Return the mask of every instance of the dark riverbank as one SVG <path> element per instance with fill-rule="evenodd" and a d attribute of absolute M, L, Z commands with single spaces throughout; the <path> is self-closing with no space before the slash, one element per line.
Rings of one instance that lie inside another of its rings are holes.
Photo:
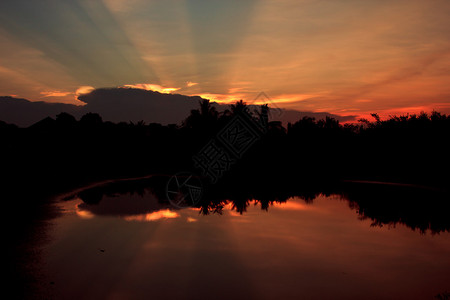
<path fill-rule="evenodd" d="M 242 101 L 231 106 L 231 110 L 219 114 L 208 101 L 203 101 L 199 110 L 193 110 L 182 124 L 163 126 L 159 124 L 103 122 L 98 114 L 87 114 L 78 121 L 71 115 L 62 113 L 55 119 L 47 118 L 27 128 L 18 128 L 13 125 L 0 124 L 1 156 L 5 159 L 0 173 L 1 180 L 9 190 L 20 189 L 23 182 L 39 193 L 54 193 L 76 185 L 108 178 L 125 178 L 157 173 L 172 174 L 182 171 L 189 171 L 206 177 L 213 182 L 225 176 L 240 176 L 245 173 L 245 178 L 266 178 L 270 181 L 292 177 L 316 181 L 336 181 L 348 179 L 404 183 L 448 188 L 450 161 L 445 144 L 450 137 L 450 117 L 436 112 L 430 114 L 396 116 L 383 121 L 374 113 L 374 123 L 364 119 L 358 124 L 341 124 L 335 119 L 316 120 L 306 117 L 285 127 L 279 122 L 270 122 L 268 106 L 250 109 Z"/>
<path fill-rule="evenodd" d="M 274 203 L 285 203 L 292 197 L 302 198 L 306 203 L 311 203 L 320 195 L 338 195 L 347 201 L 349 206 L 356 209 L 362 219 L 371 219 L 374 226 L 394 226 L 401 223 L 414 230 L 433 233 L 450 231 L 450 225 L 446 213 L 450 207 L 449 194 L 442 190 L 428 187 L 403 184 L 364 181 L 318 182 L 303 181 L 299 178 L 267 185 L 263 183 L 249 180 L 245 183 L 226 176 L 222 181 L 214 185 L 205 186 L 204 195 L 197 206 L 199 213 L 206 214 L 221 213 L 224 206 L 230 203 L 238 213 L 245 214 L 249 205 L 254 205 L 254 199 L 258 201 L 262 209 L 267 209 Z M 106 195 L 144 194 L 144 190 L 149 190 L 157 196 L 160 202 L 169 204 L 166 198 L 166 184 L 170 177 L 169 175 L 160 175 L 125 179 L 114 179 L 88 183 L 83 186 L 80 184 L 66 190 L 61 189 L 57 195 L 28 194 L 25 198 L 18 193 L 7 211 L 15 211 L 15 214 L 8 214 L 6 218 L 9 228 L 15 228 L 7 233 L 7 243 L 10 253 L 8 267 L 11 281 L 7 289 L 13 291 L 17 299 L 35 299 L 37 295 L 51 298 L 52 282 L 42 272 L 41 249 L 49 240 L 52 227 L 52 220 L 60 215 L 56 201 L 77 196 L 90 205 L 95 205 Z"/>
<path fill-rule="evenodd" d="M 372 218 L 376 224 L 407 223 L 409 227 L 439 232 L 447 230 L 447 224 L 440 213 L 448 210 L 448 196 L 450 159 L 445 144 L 450 136 L 450 117 L 438 113 L 402 116 L 383 121 L 374 114 L 375 122 L 361 120 L 360 124 L 342 124 L 331 118 L 320 120 L 305 118 L 284 128 L 280 122 L 269 122 L 267 106 L 249 112 L 244 102 L 236 103 L 231 110 L 220 114 L 207 102 L 202 102 L 200 110 L 194 110 L 181 126 L 137 123 L 119 123 L 103 122 L 99 115 L 89 114 L 78 120 L 67 114 L 61 114 L 55 119 L 47 118 L 28 128 L 0 123 L 1 156 L 3 160 L 0 176 L 1 188 L 6 209 L 6 236 L 8 252 L 13 259 L 8 261 L 8 273 L 12 274 L 10 286 L 19 296 L 31 289 L 39 245 L 45 242 L 47 230 L 58 211 L 53 204 L 55 196 L 104 180 L 139 177 L 149 174 L 167 174 L 154 189 L 160 199 L 166 198 L 165 189 L 169 176 L 181 171 L 197 173 L 204 181 L 204 198 L 210 201 L 197 206 L 204 213 L 218 211 L 226 199 L 234 201 L 236 210 L 243 213 L 251 199 L 259 199 L 264 207 L 275 201 L 284 201 L 293 196 L 299 196 L 308 201 L 320 194 L 340 194 L 361 206 L 362 217 Z M 418 192 L 399 192 L 387 197 L 393 191 L 374 192 L 369 201 L 355 200 L 360 198 L 354 183 L 344 183 L 349 180 L 389 182 L 412 185 L 413 190 L 419 187 Z M 224 141 L 238 142 L 239 151 L 229 151 L 231 144 L 223 145 Z M 415 201 L 399 200 L 394 196 L 403 194 Z M 250 122 L 233 128 L 237 119 Z M 216 151 L 214 159 L 207 164 L 211 149 Z M 426 200 L 429 210 L 420 211 L 420 207 Z M 443 196 L 435 196 L 436 190 L 444 191 Z M 387 210 L 392 213 L 386 218 L 383 212 Z M 215 143 L 222 146 L 209 149 Z M 405 212 L 404 206 L 412 208 Z M 437 218 L 438 222 L 429 223 Z"/>

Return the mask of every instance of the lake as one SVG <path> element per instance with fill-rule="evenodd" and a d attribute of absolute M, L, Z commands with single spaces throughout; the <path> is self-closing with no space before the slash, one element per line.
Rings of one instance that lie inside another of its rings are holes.
<path fill-rule="evenodd" d="M 106 192 L 97 189 L 90 197 L 79 193 L 57 203 L 62 213 L 53 221 L 49 231 L 49 241 L 42 248 L 42 285 L 50 297 L 58 299 L 434 299 L 450 290 L 450 236 L 445 218 L 448 211 L 439 219 L 414 219 L 409 208 L 402 212 L 403 203 L 418 204 L 407 197 L 417 192 L 402 192 L 386 197 L 391 201 L 399 196 L 401 205 L 392 207 L 367 205 L 364 199 L 373 199 L 373 190 L 384 189 L 385 185 L 370 184 L 358 189 L 358 200 L 348 193 L 317 193 L 311 198 L 293 196 L 286 199 L 264 202 L 247 198 L 244 204 L 225 199 L 207 214 L 198 207 L 177 208 L 162 200 L 150 189 L 129 192 L 123 188 Z M 418 207 L 428 206 L 428 202 L 424 200 Z"/>

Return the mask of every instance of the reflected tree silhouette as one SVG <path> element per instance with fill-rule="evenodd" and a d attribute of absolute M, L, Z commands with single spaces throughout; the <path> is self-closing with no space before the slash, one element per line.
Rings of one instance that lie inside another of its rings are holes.
<path fill-rule="evenodd" d="M 342 124 L 332 118 L 321 120 L 305 117 L 293 123 L 283 124 L 269 120 L 268 106 L 260 106 L 251 112 L 256 121 L 265 126 L 266 132 L 216 184 L 205 185 L 204 200 L 197 205 L 200 214 L 220 214 L 229 206 L 244 215 L 249 205 L 257 204 L 264 210 L 270 211 L 271 204 L 287 202 L 293 196 L 312 204 L 319 195 L 337 195 L 346 201 L 361 219 L 370 219 L 374 226 L 394 226 L 398 223 L 423 233 L 428 232 L 435 234 L 450 230 L 449 205 L 450 158 L 447 145 L 450 134 L 450 117 L 438 112 L 393 116 L 385 120 L 373 113 L 373 121 L 361 119 L 357 124 Z M 104 180 L 137 177 L 153 174 L 163 174 L 148 180 L 118 183 L 87 190 L 78 195 L 88 206 L 103 202 L 105 195 L 144 194 L 150 190 L 162 204 L 167 204 L 165 189 L 168 178 L 180 170 L 196 172 L 191 158 L 238 113 L 251 108 L 242 101 L 235 103 L 227 110 L 219 113 L 211 102 L 205 100 L 200 103 L 199 109 L 193 110 L 181 125 L 172 124 L 164 126 L 156 123 L 108 122 L 94 112 L 86 114 L 78 121 L 69 113 L 59 113 L 56 118 L 48 117 L 25 129 L 0 121 L 0 154 L 2 161 L 0 172 L 1 191 L 4 204 L 6 223 L 15 229 L 7 232 L 7 243 L 14 246 L 9 250 L 17 262 L 24 257 L 22 244 L 48 212 L 47 201 L 56 195 Z M 349 180 L 406 183 L 411 185 L 380 185 L 349 182 Z M 16 266 L 7 266 L 12 278 L 18 278 Z"/>
<path fill-rule="evenodd" d="M 229 110 L 218 112 L 213 103 L 203 99 L 199 104 L 199 109 L 193 110 L 181 125 L 168 125 L 125 122 L 117 123 L 103 121 L 101 116 L 95 113 L 88 113 L 78 121 L 68 113 L 59 113 L 55 119 L 49 117 L 25 129 L 0 121 L 0 154 L 4 159 L 0 174 L 5 194 L 22 200 L 12 205 L 30 205 L 36 195 L 44 198 L 94 182 L 107 179 L 136 177 L 152 174 L 163 174 L 170 175 L 182 170 L 196 173 L 192 157 L 237 114 L 245 110 L 249 111 L 258 124 L 264 124 L 266 133 L 257 141 L 248 150 L 215 185 L 207 185 L 205 199 L 211 199 L 201 207 L 203 213 L 220 213 L 226 203 L 224 199 L 234 199 L 232 204 L 239 213 L 244 213 L 250 201 L 257 198 L 263 209 L 269 209 L 271 201 L 286 201 L 289 197 L 297 196 L 310 202 L 321 193 L 338 193 L 335 188 L 344 180 L 362 180 L 404 183 L 429 186 L 448 191 L 450 160 L 446 145 L 450 132 L 450 117 L 438 112 L 393 116 L 383 121 L 377 114 L 373 114 L 374 121 L 362 120 L 357 124 L 341 124 L 330 116 L 322 120 L 306 117 L 286 126 L 278 122 L 269 120 L 269 106 L 249 106 L 241 100 L 230 106 Z M 412 210 L 393 210 L 398 200 L 390 202 L 353 200 L 355 196 L 348 195 L 349 202 L 354 201 L 362 217 L 373 218 L 376 225 L 402 222 L 420 230 L 429 228 L 437 232 L 446 228 L 447 222 L 443 220 L 429 224 L 430 219 L 440 219 L 433 211 L 449 202 L 447 194 L 433 202 L 433 209 L 420 211 L 414 208 L 414 202 L 403 204 Z M 94 203 L 102 200 L 99 194 L 92 191 L 81 196 L 87 202 Z M 390 208 L 391 215 L 384 219 L 385 214 L 376 207 Z M 425 199 L 430 195 L 419 194 Z M 331 187 L 328 192 L 322 187 Z"/>
<path fill-rule="evenodd" d="M 312 186 L 286 185 L 265 189 L 260 187 L 255 190 L 239 188 L 224 189 L 213 185 L 199 203 L 195 206 L 201 215 L 222 214 L 225 207 L 229 207 L 240 214 L 245 214 L 249 205 L 259 205 L 262 210 L 270 211 L 271 205 L 288 202 L 291 198 L 302 199 L 306 204 L 313 205 L 315 199 L 320 196 L 336 196 L 343 201 L 347 201 L 350 209 L 355 210 L 361 220 L 372 220 L 371 226 L 394 226 L 401 224 L 421 233 L 429 232 L 433 234 L 450 231 L 450 220 L 448 214 L 450 203 L 442 199 L 448 199 L 449 194 L 441 190 L 431 189 L 426 187 L 366 182 L 340 182 L 339 184 L 319 185 Z M 130 195 L 137 194 L 143 197 L 146 192 L 150 192 L 156 196 L 159 203 L 169 205 L 162 183 L 167 180 L 168 176 L 156 176 L 148 179 L 107 184 L 101 187 L 97 187 L 81 192 L 77 195 L 87 204 L 92 205 L 98 204 L 104 196 Z"/>

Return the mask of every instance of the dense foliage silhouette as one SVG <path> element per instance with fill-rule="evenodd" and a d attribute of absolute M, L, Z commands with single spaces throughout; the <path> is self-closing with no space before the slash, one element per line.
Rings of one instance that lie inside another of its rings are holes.
<path fill-rule="evenodd" d="M 161 174 L 152 185 L 153 191 L 161 201 L 166 201 L 165 188 L 168 178 L 178 171 L 191 171 L 202 176 L 202 172 L 194 166 L 193 157 L 223 128 L 237 115 L 248 110 L 256 123 L 264 125 L 264 135 L 226 171 L 216 184 L 208 183 L 208 178 L 204 177 L 204 195 L 198 207 L 202 214 L 220 213 L 226 204 L 231 203 L 235 210 L 243 214 L 255 198 L 263 209 L 269 209 L 271 203 L 285 201 L 294 195 L 310 203 L 319 195 L 342 195 L 362 218 L 370 218 L 375 226 L 403 224 L 415 230 L 436 232 L 449 231 L 448 213 L 449 160 L 447 146 L 450 130 L 450 117 L 440 113 L 395 116 L 383 121 L 374 113 L 372 121 L 362 119 L 358 124 L 343 124 L 330 117 L 318 120 L 310 117 L 305 117 L 284 127 L 281 122 L 267 121 L 269 107 L 249 107 L 242 100 L 220 113 L 206 100 L 201 100 L 199 109 L 194 109 L 181 125 L 137 122 L 106 123 L 99 114 L 87 113 L 78 120 L 69 113 L 61 113 L 54 118 L 48 117 L 24 129 L 0 121 L 0 155 L 3 161 L 0 170 L 1 189 L 6 213 L 5 220 L 11 230 L 6 231 L 7 243 L 14 246 L 8 248 L 10 260 L 7 269 L 14 282 L 23 282 L 23 272 L 13 262 L 25 260 L 27 242 L 31 229 L 40 226 L 42 215 L 51 213 L 41 200 L 90 183 L 108 179 L 136 177 L 152 174 Z M 391 189 L 367 184 L 351 185 L 347 180 L 396 182 L 427 186 L 434 188 Z M 89 206 L 103 200 L 103 188 L 85 191 L 79 195 Z M 129 191 L 129 185 L 118 191 L 112 186 L 112 192 L 124 193 Z"/>
<path fill-rule="evenodd" d="M 199 213 L 204 215 L 213 214 L 222 214 L 224 207 L 231 205 L 232 209 L 241 214 L 245 214 L 249 206 L 258 205 L 263 210 L 269 210 L 273 204 L 289 202 L 291 198 L 301 199 L 307 204 L 312 204 L 317 197 L 324 196 L 335 196 L 339 199 L 348 203 L 349 207 L 355 210 L 361 220 L 370 219 L 373 226 L 394 226 L 401 224 L 422 233 L 429 232 L 433 234 L 450 231 L 450 220 L 447 213 L 450 208 L 450 202 L 442 200 L 447 194 L 439 190 L 418 186 L 364 182 L 346 182 L 311 185 L 303 185 L 296 182 L 286 182 L 276 186 L 255 186 L 255 183 L 242 185 L 226 186 L 219 184 L 210 187 L 195 207 L 199 209 Z M 148 193 L 155 195 L 160 204 L 159 208 L 154 206 L 142 207 L 142 211 L 138 210 L 134 211 L 135 214 L 143 214 L 153 212 L 147 209 L 160 209 L 164 207 L 177 208 L 171 205 L 166 196 L 165 185 L 169 176 L 160 175 L 148 178 L 110 183 L 87 189 L 71 195 L 67 200 L 77 197 L 83 200 L 85 209 L 96 211 L 96 206 L 102 201 L 107 201 L 107 197 L 129 196 L 138 195 L 143 198 L 147 197 Z M 122 210 L 115 210 L 118 217 L 126 213 Z M 131 207 L 136 208 L 136 203 L 131 203 Z"/>
<path fill-rule="evenodd" d="M 193 166 L 192 157 L 236 115 L 249 108 L 242 100 L 232 105 L 229 110 L 219 113 L 208 100 L 201 100 L 199 109 L 194 109 L 181 125 L 146 124 L 142 122 L 116 123 L 104 122 L 99 114 L 87 113 L 78 120 L 66 113 L 61 113 L 54 119 L 48 117 L 27 128 L 22 128 L 2 122 L 0 126 L 1 154 L 4 162 L 1 171 L 2 182 L 8 190 L 25 192 L 30 191 L 51 194 L 90 182 L 103 179 L 138 176 L 155 173 L 171 174 L 175 172 L 189 170 L 202 173 Z M 421 184 L 444 188 L 448 186 L 450 161 L 445 147 L 450 131 L 450 116 L 436 112 L 429 114 L 395 116 L 383 121 L 375 113 L 373 122 L 363 119 L 357 124 L 342 124 L 330 117 L 321 120 L 305 117 L 284 127 L 281 123 L 264 121 L 266 132 L 224 175 L 221 180 L 225 182 L 247 182 L 251 180 L 262 186 L 275 184 L 295 179 L 304 182 L 325 182 L 346 179 L 377 180 Z M 267 117 L 267 107 L 250 108 L 250 114 L 257 122 Z M 30 188 L 21 189 L 24 184 Z"/>

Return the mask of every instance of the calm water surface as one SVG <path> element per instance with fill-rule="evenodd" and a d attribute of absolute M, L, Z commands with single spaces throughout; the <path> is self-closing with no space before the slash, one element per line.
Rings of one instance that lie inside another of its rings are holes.
<path fill-rule="evenodd" d="M 371 226 L 372 220 L 361 220 L 355 209 L 350 209 L 348 201 L 338 196 L 319 196 L 311 204 L 294 197 L 283 203 L 275 203 L 264 211 L 259 204 L 250 205 L 244 213 L 238 214 L 231 203 L 225 206 L 222 214 L 201 215 L 198 208 L 175 209 L 169 205 L 159 203 L 154 195 L 148 192 L 143 197 L 136 195 L 105 196 L 98 204 L 86 204 L 79 198 L 61 202 L 63 213 L 54 223 L 51 242 L 44 249 L 44 271 L 51 295 L 57 299 L 434 299 L 437 294 L 450 290 L 450 236 L 447 231 L 436 234 L 418 232 L 400 224 L 393 226 Z"/>

